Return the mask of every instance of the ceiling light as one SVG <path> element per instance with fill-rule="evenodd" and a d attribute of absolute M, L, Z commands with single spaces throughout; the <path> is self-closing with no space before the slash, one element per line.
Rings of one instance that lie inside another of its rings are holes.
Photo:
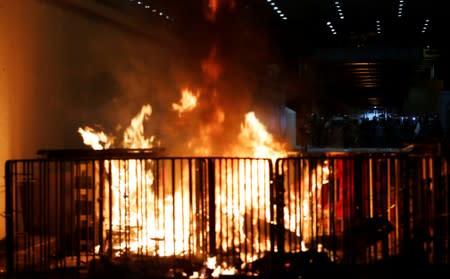
<path fill-rule="evenodd" d="M 429 19 L 425 19 L 424 24 L 423 24 L 421 32 L 424 33 L 426 32 L 428 27 L 429 27 L 430 21 Z"/>
<path fill-rule="evenodd" d="M 285 15 L 280 7 L 276 5 L 276 1 L 274 0 L 267 0 L 267 4 L 268 2 L 272 7 L 275 12 L 284 20 L 288 19 L 287 18 L 286 15 Z"/>
<path fill-rule="evenodd" d="M 331 33 L 334 35 L 338 34 L 337 33 L 335 29 L 330 21 L 328 21 L 327 23 L 326 21 L 326 25 L 330 28 Z"/>
<path fill-rule="evenodd" d="M 377 34 L 381 34 L 381 21 L 380 20 L 376 20 L 376 30 Z"/>
<path fill-rule="evenodd" d="M 131 2 L 135 3 L 136 5 L 140 5 L 142 7 L 146 9 L 150 9 L 151 8 L 150 1 L 146 1 L 138 0 L 140 1 L 128 0 Z M 152 9 L 153 14 L 154 13 L 158 13 L 160 16 L 164 16 L 166 19 L 170 20 L 174 20 L 168 15 L 164 14 L 164 12 L 163 11 L 159 11 L 156 9 Z M 271 1 L 273 0 L 268 0 L 268 2 Z"/>
<path fill-rule="evenodd" d="M 343 11 L 341 7 L 341 5 L 339 1 L 335 1 L 334 3 L 338 13 L 340 19 L 344 19 L 344 16 Z"/>
<path fill-rule="evenodd" d="M 404 0 L 399 0 L 398 7 L 398 17 L 402 17 L 403 13 L 404 4 Z"/>

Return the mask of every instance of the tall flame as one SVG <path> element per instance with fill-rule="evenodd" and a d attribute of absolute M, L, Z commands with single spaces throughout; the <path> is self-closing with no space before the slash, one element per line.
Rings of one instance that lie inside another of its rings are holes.
<path fill-rule="evenodd" d="M 151 115 L 152 111 L 151 105 L 147 104 L 142 107 L 140 113 L 133 118 L 129 127 L 124 131 L 123 146 L 125 148 L 149 148 L 153 147 L 153 143 L 154 137 L 146 138 L 144 134 L 143 122 Z"/>
<path fill-rule="evenodd" d="M 182 167 L 164 166 L 162 173 L 155 173 L 154 160 L 108 160 L 102 168 L 109 175 L 105 182 L 104 193 L 105 206 L 112 210 L 103 213 L 105 220 L 104 234 L 113 235 L 113 247 L 108 247 L 119 253 L 128 252 L 152 254 L 163 256 L 179 255 L 192 249 L 191 244 L 179 240 L 192 238 L 191 228 L 197 225 L 193 220 L 193 216 L 206 213 L 195 211 L 200 209 L 189 207 L 193 204 L 192 181 L 186 181 L 193 178 Z M 217 221 L 214 225 L 217 241 L 215 249 L 226 250 L 244 243 L 251 246 L 250 250 L 260 254 L 273 248 L 267 230 L 263 231 L 256 229 L 249 232 L 244 229 L 244 224 L 249 221 L 251 226 L 259 226 L 260 220 L 272 221 L 271 211 L 271 165 L 263 160 L 238 160 L 237 163 L 226 164 L 222 167 L 214 166 L 212 171 L 223 180 L 223 186 L 214 188 L 214 212 Z M 225 111 L 215 99 L 216 95 L 215 89 L 211 94 L 194 93 L 188 87 L 181 91 L 180 100 L 171 104 L 172 112 L 177 113 L 178 119 L 184 120 L 183 124 L 194 124 L 192 135 L 188 138 L 181 134 L 181 141 L 190 152 L 191 156 L 222 156 L 258 158 L 275 160 L 287 156 L 286 145 L 274 137 L 259 120 L 254 112 L 248 112 L 241 123 L 239 134 L 225 150 L 220 150 L 220 155 L 215 148 L 217 139 L 224 133 Z M 303 237 L 307 241 L 313 229 L 309 219 L 313 218 L 311 200 L 317 200 L 315 192 L 325 182 L 306 175 L 304 180 L 313 179 L 314 189 L 302 188 L 302 200 L 291 196 L 284 215 L 285 228 Z M 144 132 L 144 123 L 152 115 L 152 107 L 148 104 L 143 106 L 125 130 L 119 148 L 153 148 L 155 136 L 147 137 Z M 113 148 L 114 138 L 87 126 L 78 130 L 85 144 L 95 149 Z M 201 67 L 209 82 L 216 83 L 221 75 L 223 70 L 217 59 L 217 49 L 213 47 L 207 59 L 203 61 Z M 207 18 L 215 22 L 220 6 L 235 7 L 235 0 L 209 0 Z M 237 252 L 244 264 L 255 260 L 254 255 L 244 249 Z M 170 189 L 160 189 L 158 179 L 173 181 Z M 221 267 L 220 274 L 234 269 L 225 267 L 214 258 L 212 265 Z M 171 172 L 176 178 L 166 177 Z M 209 97 L 206 102 L 199 97 Z M 303 181 L 307 186 L 310 181 Z M 303 227 L 298 225 L 304 221 Z"/>
<path fill-rule="evenodd" d="M 190 249 L 189 244 L 178 240 L 190 238 L 190 229 L 193 225 L 191 218 L 192 210 L 189 206 L 191 182 L 186 180 L 189 175 L 181 171 L 171 190 L 160 190 L 155 185 L 154 160 L 133 160 L 113 160 L 106 162 L 104 168 L 111 178 L 106 182 L 105 199 L 110 201 L 111 213 L 111 223 L 105 222 L 105 232 L 109 227 L 118 232 L 125 230 L 128 239 L 119 238 L 114 240 L 113 249 L 119 253 L 124 251 L 154 253 L 158 255 L 178 255 Z M 259 220 L 271 220 L 271 175 L 270 165 L 258 160 L 238 160 L 237 165 L 229 164 L 213 170 L 224 181 L 224 186 L 215 189 L 215 213 L 217 221 L 215 227 L 216 232 L 226 232 L 217 234 L 218 249 L 226 250 L 243 244 L 252 246 L 249 251 L 260 253 L 271 249 L 270 237 L 263 231 L 254 230 L 250 233 L 244 230 L 244 223 L 251 221 L 253 226 L 258 226 Z M 321 205 L 310 203 L 320 199 L 321 185 L 328 182 L 324 179 L 328 173 L 328 167 L 319 165 L 312 176 L 307 175 L 309 170 L 305 172 L 302 183 L 313 187 L 302 187 L 301 198 L 290 196 L 286 197 L 289 201 L 284 209 L 284 217 L 285 229 L 302 237 L 306 243 L 310 243 L 314 224 L 319 221 L 311 209 Z M 248 112 L 240 126 L 240 132 L 235 142 L 229 150 L 222 155 L 226 156 L 276 159 L 286 157 L 287 153 L 285 145 L 274 137 L 258 119 L 254 112 Z M 125 130 L 121 147 L 130 148 L 152 148 L 154 136 L 147 138 L 144 134 L 144 122 L 152 113 L 151 105 L 144 105 Z M 203 150 L 191 149 L 197 154 L 208 155 L 212 153 L 213 139 L 210 135 L 217 125 L 221 125 L 225 116 L 223 111 L 219 109 L 217 116 L 212 118 L 212 122 L 197 128 L 199 140 L 193 141 Z M 83 138 L 84 143 L 95 149 L 111 148 L 113 140 L 102 131 L 98 132 L 91 128 L 86 127 L 77 129 Z M 197 109 L 198 98 L 189 89 L 182 90 L 180 102 L 172 104 L 173 111 L 179 114 Z M 254 256 L 245 249 L 238 252 L 244 264 L 255 260 Z M 231 269 L 224 269 L 224 263 L 219 263 L 222 275 Z M 162 210 L 165 214 L 158 214 L 155 209 Z M 142 214 L 142 212 L 154 212 L 151 214 Z"/>

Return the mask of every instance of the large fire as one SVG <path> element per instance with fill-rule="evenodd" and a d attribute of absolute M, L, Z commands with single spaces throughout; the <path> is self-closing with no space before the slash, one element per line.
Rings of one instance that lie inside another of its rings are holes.
<path fill-rule="evenodd" d="M 117 229 L 124 228 L 133 228 L 134 241 L 124 241 L 116 243 L 114 249 L 120 252 L 127 249 L 132 252 L 145 251 L 155 251 L 155 241 L 164 242 L 158 244 L 158 255 L 175 255 L 187 250 L 187 247 L 174 245 L 177 239 L 185 239 L 189 234 L 188 230 L 175 230 L 174 228 L 183 228 L 182 223 L 189 223 L 189 216 L 182 212 L 189 212 L 189 208 L 173 207 L 173 204 L 188 204 L 180 201 L 188 198 L 188 194 L 180 192 L 163 197 L 159 200 L 155 200 L 153 189 L 154 175 L 149 167 L 150 162 L 135 160 L 124 162 L 113 160 L 106 164 L 107 171 L 111 174 L 111 186 L 113 191 L 104 194 L 111 195 L 112 205 L 112 227 Z M 268 208 L 270 200 L 259 201 L 261 196 L 245 190 L 249 187 L 259 193 L 268 193 L 267 183 L 270 179 L 266 164 L 260 161 L 241 161 L 239 168 L 222 169 L 221 177 L 227 177 L 228 188 L 218 194 L 217 207 L 221 214 L 241 223 L 245 214 L 252 210 L 248 205 L 258 204 Z M 260 158 L 278 158 L 286 156 L 285 145 L 275 140 L 256 117 L 255 112 L 250 112 L 245 115 L 238 138 L 232 149 L 226 152 L 225 156 Z M 130 124 L 123 133 L 123 139 L 120 145 L 116 147 L 145 149 L 153 147 L 154 136 L 146 137 L 144 133 L 144 121 L 151 116 L 151 105 L 144 105 L 139 113 L 132 119 Z M 90 127 L 78 128 L 85 144 L 97 150 L 115 147 L 114 143 L 114 138 L 110 137 L 103 131 L 96 131 Z M 198 101 L 198 96 L 187 89 L 183 89 L 180 101 L 172 104 L 172 109 L 181 117 L 183 113 L 194 110 Z M 209 146 L 208 127 L 198 127 L 201 146 L 192 146 L 192 156 L 205 155 L 205 151 L 210 150 Z M 165 208 L 166 216 L 173 217 L 166 220 L 159 220 L 157 216 L 151 215 L 143 220 L 141 213 L 142 207 L 146 207 L 150 212 L 154 207 Z M 242 174 L 232 173 L 240 169 L 253 169 L 255 173 L 263 173 L 264 177 L 238 177 Z M 234 241 L 242 241 L 238 239 L 231 239 L 222 243 L 224 249 Z M 236 193 L 247 193 L 230 198 L 229 191 Z M 267 244 L 261 244 L 260 250 L 267 250 Z M 265 212 L 260 218 L 268 218 L 269 212 Z M 121 198 L 121 193 L 126 193 L 128 199 Z M 147 196 L 145 201 L 140 201 L 139 197 Z M 216 228 L 219 232 L 222 228 L 219 223 Z M 234 228 L 239 232 L 239 225 Z M 182 186 L 176 189 L 186 188 Z M 236 204 L 242 205 L 236 208 Z M 141 194 L 144 190 L 146 195 Z"/>
<path fill-rule="evenodd" d="M 152 160 L 119 160 L 106 161 L 104 167 L 110 175 L 104 195 L 111 203 L 111 217 L 105 223 L 105 234 L 125 231 L 129 238 L 113 238 L 113 249 L 118 257 L 123 252 L 154 254 L 161 256 L 181 255 L 190 249 L 188 242 L 178 241 L 182 239 L 189 239 L 191 227 L 197 225 L 192 219 L 193 209 L 189 207 L 190 192 L 188 174 L 180 174 L 174 192 L 168 191 L 161 195 L 160 190 L 155 189 L 155 174 L 152 170 Z M 215 214 L 218 221 L 214 226 L 220 242 L 216 248 L 225 251 L 244 243 L 251 243 L 253 252 L 259 253 L 272 250 L 269 234 L 256 231 L 247 236 L 243 227 L 249 215 L 253 215 L 252 226 L 258 226 L 258 220 L 271 220 L 270 211 L 270 166 L 261 160 L 238 160 L 238 166 L 219 167 L 214 170 L 225 182 L 226 186 L 215 189 Z M 234 144 L 223 156 L 246 158 L 268 158 L 273 160 L 287 156 L 286 145 L 275 139 L 258 119 L 254 112 L 248 112 L 240 126 L 240 132 Z M 285 229 L 308 241 L 308 237 L 313 234 L 310 220 L 313 216 L 310 212 L 310 196 L 319 191 L 327 170 L 326 166 L 318 166 L 317 175 L 307 179 L 313 179 L 312 183 L 305 181 L 305 185 L 313 185 L 314 189 L 304 188 L 303 200 L 293 197 L 297 201 L 288 203 L 295 208 L 286 208 L 284 217 Z M 144 123 L 151 115 L 151 105 L 144 105 L 139 113 L 133 118 L 123 134 L 123 139 L 118 148 L 152 148 L 155 137 L 146 137 L 144 131 Z M 115 148 L 113 137 L 107 136 L 105 132 L 88 127 L 78 129 L 85 144 L 95 149 Z M 200 95 L 184 88 L 179 102 L 171 104 L 173 110 L 181 118 L 188 112 L 196 109 Z M 203 146 L 192 146 L 192 156 L 207 155 L 211 139 L 208 135 L 209 128 L 198 127 L 200 140 L 195 140 Z M 255 255 L 243 250 L 237 253 L 244 264 L 255 260 Z M 164 214 L 153 214 L 156 210 L 162 210 Z M 220 109 L 221 120 L 225 116 Z M 249 172 L 258 175 L 248 175 Z M 143 212 L 153 212 L 144 215 Z M 113 232 L 106 232 L 112 228 Z"/>
<path fill-rule="evenodd" d="M 273 205 L 271 200 L 273 164 L 276 158 L 286 158 L 289 145 L 275 137 L 258 118 L 254 110 L 244 114 L 238 132 L 230 144 L 221 144 L 219 151 L 217 141 L 227 132 L 224 126 L 227 115 L 215 97 L 217 93 L 214 88 L 207 96 L 202 92 L 183 88 L 179 101 L 171 103 L 171 110 L 183 124 L 191 123 L 189 136 L 181 135 L 178 150 L 184 150 L 183 156 L 239 158 L 243 160 L 227 161 L 223 165 L 211 167 L 216 177 L 220 177 L 220 186 L 211 185 L 214 197 L 213 204 L 212 214 L 215 222 L 206 226 L 194 216 L 205 214 L 204 209 L 196 204 L 204 201 L 192 192 L 192 176 L 184 165 L 190 161 L 180 161 L 180 166 L 172 166 L 162 167 L 166 171 L 171 172 L 172 178 L 163 178 L 167 174 L 155 173 L 154 160 L 112 160 L 105 162 L 103 167 L 109 178 L 105 183 L 104 198 L 109 201 L 110 212 L 105 212 L 104 233 L 105 237 L 114 235 L 111 248 L 118 256 L 122 253 L 133 253 L 163 256 L 182 255 L 187 251 L 196 250 L 192 246 L 193 241 L 181 241 L 192 238 L 192 227 L 202 227 L 210 234 L 215 234 L 216 241 L 210 249 L 225 251 L 240 249 L 234 251 L 244 265 L 256 260 L 255 255 L 261 255 L 265 252 L 276 250 L 272 245 L 267 227 L 273 225 Z M 94 149 L 122 148 L 147 149 L 155 147 L 155 136 L 148 136 L 144 131 L 144 122 L 151 117 L 152 107 L 147 103 L 133 119 L 124 132 L 122 141 L 118 142 L 103 131 L 97 131 L 90 127 L 78 128 L 84 143 Z M 289 208 L 285 210 L 284 222 L 285 229 L 307 240 L 308 238 L 300 234 L 307 232 L 311 222 L 305 222 L 300 230 L 299 222 L 309 219 L 308 193 L 302 194 L 305 200 L 303 204 L 292 203 L 301 213 Z M 202 63 L 202 70 L 210 83 L 215 84 L 222 73 L 222 66 L 217 61 L 217 50 L 214 46 L 206 59 Z M 235 0 L 208 0 L 207 17 L 211 21 L 215 21 L 219 7 L 223 6 L 233 9 L 235 5 Z M 208 263 L 221 267 L 222 274 L 234 269 L 233 265 L 225 267 L 211 258 Z M 166 189 L 160 189 L 168 186 L 159 184 L 159 178 L 171 185 Z M 173 131 L 181 133 L 185 131 L 184 127 Z M 157 139 L 164 147 L 164 139 Z M 257 228 L 248 232 L 248 226 Z M 266 226 L 266 230 L 258 230 L 262 226 Z M 173 142 L 166 148 L 172 148 Z M 204 253 L 200 248 L 197 253 Z M 121 237 L 123 232 L 126 237 Z M 263 219 L 264 225 L 260 224 Z"/>

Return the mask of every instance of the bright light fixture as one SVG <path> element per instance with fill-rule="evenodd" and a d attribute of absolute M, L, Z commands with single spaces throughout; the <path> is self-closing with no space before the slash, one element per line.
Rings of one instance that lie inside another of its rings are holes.
<path fill-rule="evenodd" d="M 403 16 L 404 0 L 399 0 L 398 7 L 398 16 L 399 18 Z"/>
<path fill-rule="evenodd" d="M 266 0 L 268 4 L 272 6 L 273 10 L 279 15 L 281 19 L 286 20 L 287 20 L 287 17 L 283 12 L 280 7 L 275 4 L 276 0 Z"/>
<path fill-rule="evenodd" d="M 344 19 L 344 17 L 343 10 L 339 1 L 335 1 L 334 3 L 337 10 L 337 12 L 339 16 L 340 19 Z"/>

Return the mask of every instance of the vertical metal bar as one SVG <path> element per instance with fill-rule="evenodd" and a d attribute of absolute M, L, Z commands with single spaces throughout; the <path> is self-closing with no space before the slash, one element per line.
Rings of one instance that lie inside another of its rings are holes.
<path fill-rule="evenodd" d="M 392 200 L 391 193 L 392 184 L 391 179 L 391 172 L 392 158 L 387 158 L 386 171 L 386 177 L 387 181 L 386 186 L 386 208 L 385 206 L 386 212 L 383 214 L 386 214 L 387 218 L 385 219 L 389 222 L 391 222 L 391 208 L 392 208 L 391 204 Z M 392 247 L 390 239 L 391 239 L 390 234 L 387 237 L 387 243 L 383 243 L 383 248 L 387 249 L 383 251 L 383 258 L 387 258 L 388 256 L 392 255 Z"/>
<path fill-rule="evenodd" d="M 450 248 L 450 217 L 449 218 L 450 210 L 450 199 L 448 198 L 450 194 L 449 188 L 450 184 L 450 180 L 449 176 L 450 172 L 450 165 L 447 158 L 442 158 L 443 162 L 444 182 L 443 181 L 442 191 L 440 195 L 440 199 L 442 203 L 441 208 L 442 227 L 441 236 L 442 237 L 441 242 L 442 248 L 441 263 L 446 264 L 450 264 L 450 254 L 449 256 Z"/>
<path fill-rule="evenodd" d="M 400 202 L 401 204 L 400 194 L 402 179 L 400 171 L 400 159 L 397 157 L 394 162 L 395 194 L 395 206 L 394 210 L 395 210 L 394 216 L 395 220 L 395 237 L 394 241 L 395 252 L 396 254 L 400 253 L 400 244 L 399 246 L 400 238 L 400 215 L 399 217 L 400 209 Z"/>
<path fill-rule="evenodd" d="M 209 212 L 209 238 L 210 244 L 209 255 L 212 256 L 216 255 L 216 232 L 215 227 L 216 221 L 215 216 L 216 212 L 215 207 L 215 173 L 214 162 L 212 158 L 207 159 L 208 169 L 208 182 L 209 190 L 208 194 L 209 206 L 208 210 Z"/>
<path fill-rule="evenodd" d="M 188 197 L 188 201 L 189 205 L 188 207 L 190 212 L 189 217 L 190 221 L 188 225 L 188 233 L 189 231 L 188 240 L 188 254 L 190 258 L 193 255 L 194 251 L 195 244 L 197 239 L 196 238 L 197 232 L 195 229 L 194 225 L 198 225 L 198 221 L 196 216 L 198 212 L 194 205 L 193 198 L 197 193 L 194 191 L 193 184 L 195 180 L 194 175 L 192 161 L 192 159 L 188 159 L 187 163 L 188 165 L 188 190 L 189 188 Z"/>
<path fill-rule="evenodd" d="M 172 206 L 172 217 L 172 236 L 173 234 L 172 242 L 173 240 L 172 246 L 175 252 L 176 242 L 175 244 L 176 240 L 175 238 L 176 234 L 175 224 L 174 226 L 176 219 L 176 212 L 175 207 L 176 209 L 175 192 L 175 182 L 177 173 L 175 161 L 177 159 L 172 159 L 171 162 L 172 173 L 171 182 L 171 186 Z"/>
<path fill-rule="evenodd" d="M 96 190 L 97 192 L 97 187 L 96 182 L 98 175 L 95 165 L 95 160 L 90 160 L 90 169 L 91 177 L 90 181 L 87 186 L 91 193 L 92 197 L 90 200 L 90 217 L 92 220 L 90 223 L 88 220 L 88 224 L 90 235 L 90 242 L 91 242 L 87 256 L 86 262 L 88 263 L 92 261 L 92 267 L 95 271 L 95 259 L 96 249 L 97 241 L 96 243 L 97 236 L 96 231 L 98 218 L 97 217 L 97 204 L 98 200 Z M 89 257 L 92 256 L 92 259 Z"/>
<path fill-rule="evenodd" d="M 80 208 L 79 210 L 80 204 L 79 206 L 80 200 L 80 192 L 77 185 L 76 186 L 76 181 L 74 184 L 74 177 L 79 177 L 81 172 L 80 170 L 82 162 L 78 163 L 80 164 L 76 164 L 75 176 L 72 176 L 72 186 L 71 188 L 72 194 L 75 190 L 75 199 L 76 200 L 72 199 L 73 204 L 72 208 L 75 212 L 75 229 L 76 245 L 75 243 L 76 251 L 76 262 L 77 268 L 79 268 L 81 264 L 81 231 L 80 227 L 81 219 Z"/>
<path fill-rule="evenodd" d="M 430 183 L 430 192 L 431 190 L 430 197 L 432 206 L 430 214 L 431 216 L 430 225 L 433 230 L 438 230 L 439 226 L 438 220 L 439 212 L 439 208 L 436 197 L 436 192 L 438 192 L 438 188 L 440 183 L 440 176 L 438 172 L 440 169 L 440 162 L 439 158 L 435 157 L 433 158 L 429 158 L 429 165 L 430 171 L 429 169 Z M 439 249 L 436 241 L 428 241 L 429 245 L 432 250 L 431 259 L 430 257 L 431 263 L 437 263 L 437 250 Z M 431 235 L 428 237 L 431 238 Z"/>
<path fill-rule="evenodd" d="M 371 158 L 369 158 L 369 179 L 368 177 L 369 183 L 369 214 L 370 218 L 373 218 L 374 216 L 374 198 L 373 179 L 374 179 L 373 174 L 374 170 L 373 165 L 373 159 Z"/>
<path fill-rule="evenodd" d="M 112 160 L 108 160 L 104 161 L 105 160 L 100 160 L 101 165 L 102 164 L 108 164 L 109 175 L 108 176 L 108 182 L 109 180 L 108 186 L 109 186 L 107 190 L 108 192 L 108 209 L 109 225 L 108 246 L 109 246 L 108 255 L 109 259 L 111 259 L 113 254 L 113 210 L 112 206 L 113 198 L 112 194 L 113 196 L 112 186 L 113 188 L 112 181 L 112 166 L 113 162 Z"/>
<path fill-rule="evenodd" d="M 68 242 L 67 235 L 67 214 L 66 210 L 67 206 L 66 204 L 67 202 L 66 198 L 67 196 L 66 191 L 67 191 L 66 187 L 67 187 L 65 179 L 66 165 L 64 161 L 60 166 L 60 171 L 62 175 L 60 177 L 60 193 L 59 197 L 60 203 L 60 217 L 59 215 L 60 223 L 60 235 L 57 241 L 58 245 L 60 245 L 57 251 L 58 256 L 65 258 L 67 251 Z M 69 169 L 72 168 L 72 164 L 68 162 Z M 63 267 L 65 267 L 65 261 L 62 261 Z"/>
<path fill-rule="evenodd" d="M 45 178 L 45 189 L 43 207 L 44 205 L 44 229 L 43 246 L 40 250 L 41 254 L 41 266 L 42 270 L 49 270 L 49 259 L 51 243 L 51 228 L 50 207 L 53 206 L 51 203 L 50 193 L 52 189 L 51 181 L 51 177 L 52 169 L 55 173 L 55 169 L 53 169 L 55 162 L 50 161 L 44 164 Z"/>
<path fill-rule="evenodd" d="M 10 161 L 6 161 L 5 166 L 5 208 L 6 230 L 6 269 L 8 276 L 12 276 L 15 272 L 14 249 L 15 251 L 14 219 L 16 215 L 14 213 L 14 205 L 15 205 L 13 201 L 14 197 L 13 192 L 14 188 L 13 181 L 13 175 L 17 165 L 17 162 Z"/>
<path fill-rule="evenodd" d="M 278 252 L 283 255 L 285 251 L 285 245 L 284 222 L 284 173 L 277 173 L 275 181 L 276 195 L 276 212 L 277 244 Z M 281 159 L 277 159 L 276 165 L 285 163 L 285 160 Z M 281 171 L 283 169 L 281 165 L 278 169 L 278 166 L 277 169 Z"/>
<path fill-rule="evenodd" d="M 99 168 L 98 185 L 98 199 L 96 200 L 98 204 L 97 203 L 98 213 L 99 215 L 97 227 L 98 231 L 98 240 L 99 250 L 98 250 L 100 254 L 103 254 L 105 251 L 103 235 L 104 223 L 104 212 L 103 212 L 105 204 L 104 197 L 105 186 L 104 184 L 106 179 L 104 161 L 98 161 L 94 160 L 92 164 L 98 164 Z M 94 272 L 96 267 L 94 264 Z M 94 188 L 96 186 L 95 182 L 94 184 Z M 95 264 L 95 259 L 94 262 Z"/>
<path fill-rule="evenodd" d="M 338 202 L 337 194 L 339 190 L 334 188 L 339 186 L 335 179 L 336 179 L 337 163 L 336 164 L 337 158 L 329 158 L 328 169 L 329 167 L 328 184 L 328 206 L 329 210 L 328 223 L 329 236 L 330 240 L 327 243 L 328 248 L 330 251 L 330 257 L 333 262 L 336 258 L 336 212 L 337 200 Z"/>

